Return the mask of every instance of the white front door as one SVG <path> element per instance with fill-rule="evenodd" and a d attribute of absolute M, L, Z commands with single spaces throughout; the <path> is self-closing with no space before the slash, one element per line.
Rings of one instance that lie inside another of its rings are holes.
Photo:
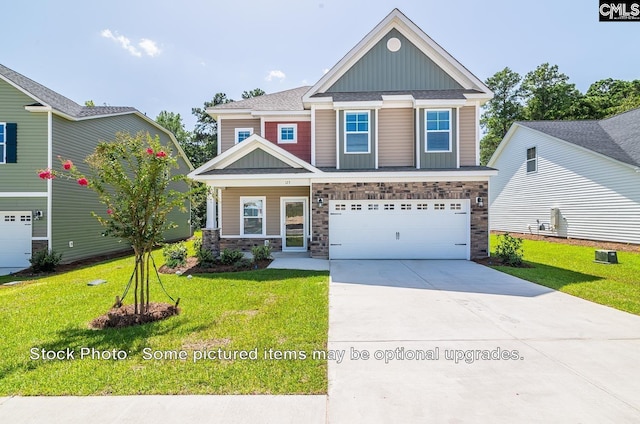
<path fill-rule="evenodd" d="M 299 197 L 281 197 L 281 217 L 282 251 L 307 251 L 307 198 Z"/>
<path fill-rule="evenodd" d="M 470 201 L 466 199 L 444 199 L 440 200 L 387 200 L 331 201 L 329 223 L 329 259 L 469 259 L 470 251 Z"/>
<path fill-rule="evenodd" d="M 31 265 L 29 261 L 32 251 L 32 211 L 20 211 L 10 212 L 0 211 L 0 268 L 27 268 Z"/>

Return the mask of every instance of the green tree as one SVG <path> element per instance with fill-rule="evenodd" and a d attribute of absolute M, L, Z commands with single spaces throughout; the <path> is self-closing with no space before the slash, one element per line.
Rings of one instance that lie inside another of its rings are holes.
<path fill-rule="evenodd" d="M 255 89 L 248 91 L 244 91 L 242 94 L 242 99 L 248 99 L 260 96 L 266 94 L 263 90 L 259 88 L 255 88 Z"/>
<path fill-rule="evenodd" d="M 640 106 L 640 80 L 628 81 L 607 78 L 591 84 L 584 97 L 586 105 L 590 112 L 589 119 L 599 119 L 611 116 Z"/>
<path fill-rule="evenodd" d="M 88 101 L 84 101 L 86 102 L 84 103 L 86 107 L 95 107 L 95 104 L 93 100 L 86 100 Z"/>
<path fill-rule="evenodd" d="M 197 119 L 193 134 L 191 141 L 191 146 L 185 151 L 194 166 L 197 167 L 203 164 L 217 155 L 218 129 L 217 122 L 205 111 L 209 108 L 234 101 L 227 98 L 226 94 L 222 93 L 216 93 L 212 100 L 205 102 L 203 108 L 192 108 L 192 113 Z"/>
<path fill-rule="evenodd" d="M 155 121 L 166 129 L 173 133 L 176 139 L 183 149 L 183 151 L 188 144 L 192 134 L 186 130 L 180 114 L 162 110 L 156 118 Z"/>
<path fill-rule="evenodd" d="M 582 94 L 576 89 L 574 84 L 569 83 L 569 77 L 563 73 L 559 72 L 558 66 L 545 63 L 525 75 L 521 85 L 522 96 L 526 103 L 524 110 L 524 115 L 527 120 L 556 120 L 571 119 L 582 113 L 578 111 Z"/>
<path fill-rule="evenodd" d="M 134 302 L 136 314 L 144 314 L 148 311 L 150 298 L 149 283 L 152 250 L 156 245 L 164 240 L 164 233 L 177 225 L 168 220 L 169 213 L 176 208 L 184 210 L 186 201 L 190 194 L 188 190 L 182 192 L 170 189 L 171 185 L 181 182 L 186 182 L 186 176 L 179 174 L 171 176 L 171 170 L 178 168 L 177 159 L 172 155 L 168 146 L 162 146 L 158 137 L 153 138 L 147 133 L 139 133 L 135 136 L 125 133 L 117 133 L 114 142 L 100 142 L 93 153 L 85 159 L 91 173 L 85 177 L 70 160 L 62 160 L 62 171 L 43 170 L 39 171 L 40 178 L 51 179 L 57 176 L 76 180 L 80 186 L 86 186 L 97 194 L 100 201 L 106 206 L 107 215 L 92 213 L 104 228 L 104 235 L 126 240 L 134 250 L 135 265 L 132 277 L 134 284 Z"/>
<path fill-rule="evenodd" d="M 485 104 L 480 123 L 484 130 L 485 134 L 480 143 L 480 156 L 481 164 L 486 164 L 513 122 L 523 118 L 523 107 L 521 101 L 521 93 L 519 85 L 521 80 L 521 76 L 506 66 L 505 68 L 486 80 L 486 85 L 494 92 L 494 97 Z"/>

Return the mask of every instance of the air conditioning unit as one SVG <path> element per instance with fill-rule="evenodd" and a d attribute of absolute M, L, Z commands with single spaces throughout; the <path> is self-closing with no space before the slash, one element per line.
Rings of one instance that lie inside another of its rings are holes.
<path fill-rule="evenodd" d="M 618 262 L 617 255 L 617 251 L 613 250 L 595 250 L 595 262 L 599 263 L 608 264 L 617 264 Z"/>
<path fill-rule="evenodd" d="M 551 230 L 555 231 L 559 228 L 560 224 L 560 218 L 561 220 L 560 213 L 560 209 L 558 208 L 551 208 L 550 213 L 550 224 Z"/>

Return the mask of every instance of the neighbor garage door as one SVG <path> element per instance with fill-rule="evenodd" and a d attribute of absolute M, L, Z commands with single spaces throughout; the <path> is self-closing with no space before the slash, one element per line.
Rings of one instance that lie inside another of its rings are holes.
<path fill-rule="evenodd" d="M 30 266 L 32 231 L 32 213 L 29 211 L 8 212 L 0 211 L 0 268 L 26 268 Z"/>
<path fill-rule="evenodd" d="M 470 200 L 402 200 L 366 201 L 331 201 L 329 223 L 329 255 L 331 259 L 469 259 L 470 217 Z"/>

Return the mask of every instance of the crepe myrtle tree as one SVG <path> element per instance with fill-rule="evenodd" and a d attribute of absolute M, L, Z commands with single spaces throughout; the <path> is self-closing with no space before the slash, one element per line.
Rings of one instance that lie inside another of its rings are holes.
<path fill-rule="evenodd" d="M 61 164 L 61 170 L 46 169 L 38 171 L 40 179 L 52 179 L 59 177 L 77 181 L 79 185 L 92 190 L 97 194 L 99 199 L 106 207 L 106 216 L 92 212 L 92 216 L 96 218 L 105 229 L 103 234 L 128 241 L 132 246 L 135 257 L 135 266 L 132 276 L 134 284 L 134 314 L 145 314 L 149 307 L 149 281 L 152 249 L 163 240 L 164 232 L 177 226 L 168 220 L 168 214 L 175 208 L 185 211 L 185 202 L 190 195 L 190 190 L 180 192 L 169 188 L 176 182 L 188 182 L 184 175 L 171 175 L 171 170 L 178 168 L 177 158 L 173 156 L 168 146 L 162 146 L 158 136 L 154 138 L 147 133 L 140 132 L 133 136 L 128 133 L 117 133 L 113 142 L 100 142 L 93 153 L 85 159 L 90 171 L 86 176 L 69 160 L 59 157 Z"/>

